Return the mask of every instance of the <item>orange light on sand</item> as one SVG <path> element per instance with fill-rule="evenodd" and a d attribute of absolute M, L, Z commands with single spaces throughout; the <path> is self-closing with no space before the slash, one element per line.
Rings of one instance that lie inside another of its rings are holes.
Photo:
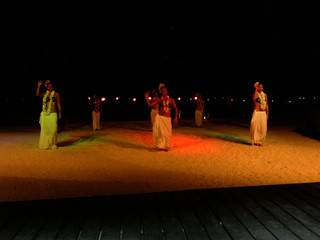
<path fill-rule="evenodd" d="M 103 102 L 107 99 L 103 97 L 102 99 L 101 97 L 101 101 L 103 101 Z"/>
<path fill-rule="evenodd" d="M 138 99 L 135 98 L 133 98 L 133 102 L 134 102 Z"/>
<path fill-rule="evenodd" d="M 119 97 L 116 97 L 117 102 L 119 99 Z"/>

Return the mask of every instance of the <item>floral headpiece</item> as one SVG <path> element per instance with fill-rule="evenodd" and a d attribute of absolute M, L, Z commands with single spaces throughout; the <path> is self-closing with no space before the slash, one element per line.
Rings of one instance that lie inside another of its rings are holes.
<path fill-rule="evenodd" d="M 161 92 L 161 88 L 165 87 L 165 84 L 161 83 L 159 85 L 159 92 Z"/>
<path fill-rule="evenodd" d="M 256 82 L 254 85 L 255 88 L 258 84 L 259 86 L 259 82 Z"/>
<path fill-rule="evenodd" d="M 46 80 L 45 83 L 45 87 L 47 87 L 50 82 L 50 80 Z"/>

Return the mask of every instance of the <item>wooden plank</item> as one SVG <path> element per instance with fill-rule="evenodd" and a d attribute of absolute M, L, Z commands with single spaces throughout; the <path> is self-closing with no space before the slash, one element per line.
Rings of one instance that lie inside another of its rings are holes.
<path fill-rule="evenodd" d="M 5 202 L 4 203 L 0 203 L 0 233 L 2 228 L 2 227 L 8 223 L 11 217 L 15 215 L 16 214 L 15 205 L 17 203 L 13 203 Z"/>
<path fill-rule="evenodd" d="M 94 198 L 90 199 L 90 205 L 86 210 L 86 219 L 83 225 L 82 226 L 81 234 L 78 238 L 77 240 L 95 240 L 99 239 L 101 226 L 103 219 L 103 209 L 102 209 L 104 204 L 108 204 L 108 202 L 104 200 L 104 201 L 100 198 Z"/>
<path fill-rule="evenodd" d="M 60 228 L 63 224 L 65 218 L 66 217 L 61 214 L 60 213 L 58 214 L 49 216 L 46 223 L 45 224 L 40 230 L 34 239 L 35 240 L 55 240 Z"/>
<path fill-rule="evenodd" d="M 257 188 L 256 189 L 252 189 L 248 191 L 250 196 L 274 216 L 281 222 L 287 226 L 294 234 L 300 238 L 304 239 L 313 240 L 319 240 L 318 236 L 311 231 L 307 228 L 300 222 L 292 216 L 282 209 L 276 204 L 265 196 L 260 193 Z"/>
<path fill-rule="evenodd" d="M 240 240 L 247 240 L 254 239 L 254 238 L 245 227 L 239 220 L 223 203 L 215 193 L 216 192 L 212 191 L 203 190 L 202 193 L 213 213 L 217 216 L 220 221 L 225 227 L 230 235 L 235 239 Z"/>
<path fill-rule="evenodd" d="M 81 199 L 71 199 L 61 206 L 65 211 L 65 213 L 64 213 L 66 217 L 64 222 L 62 226 L 57 235 L 56 240 L 66 240 L 77 239 L 80 235 L 81 233 L 81 229 L 85 219 L 85 217 L 83 213 L 83 207 L 85 207 L 85 200 Z"/>
<path fill-rule="evenodd" d="M 302 189 L 297 187 L 299 185 L 287 185 L 287 187 L 288 191 L 289 191 L 301 199 L 302 199 L 315 208 L 319 210 L 320 210 L 320 208 L 319 199 L 316 198 L 312 196 Z"/>
<path fill-rule="evenodd" d="M 202 225 L 205 229 L 211 239 L 227 240 L 231 240 L 231 237 L 230 237 L 222 224 L 212 212 L 205 201 L 202 199 L 198 191 L 196 192 L 188 193 L 188 197 L 190 201 L 191 205 L 191 206 L 198 217 Z"/>
<path fill-rule="evenodd" d="M 103 214 L 104 218 L 101 227 L 101 240 L 118 239 L 120 239 L 120 233 L 122 229 L 122 196 L 111 196 L 113 197 L 108 197 L 108 201 L 103 211 Z"/>
<path fill-rule="evenodd" d="M 157 202 L 157 201 L 154 194 L 147 194 L 142 197 L 142 215 L 143 235 L 143 239 L 146 240 L 159 240 L 163 239 L 164 240 L 165 238 L 164 232 L 158 207 Z"/>
<path fill-rule="evenodd" d="M 217 192 L 219 196 L 226 205 L 237 218 L 241 221 L 243 225 L 245 225 L 248 230 L 255 239 L 260 240 L 268 239 L 271 240 L 276 240 L 276 238 L 254 215 L 245 207 L 238 201 L 234 198 L 232 193 L 227 189 L 218 189 Z"/>
<path fill-rule="evenodd" d="M 294 205 L 290 202 L 286 200 L 271 190 L 272 188 L 261 187 L 256 189 L 261 193 L 267 198 L 278 206 L 289 214 L 294 218 L 301 223 L 316 235 L 320 238 L 320 217 L 317 221 L 312 217 L 299 208 Z"/>
<path fill-rule="evenodd" d="M 239 189 L 230 189 L 230 190 L 238 201 L 250 211 L 269 231 L 273 233 L 273 235 L 279 239 L 284 240 L 299 240 L 299 238 L 288 229 L 285 225 L 280 222 L 271 214 L 267 211 L 255 201 L 251 198 L 245 193 L 243 188 Z M 251 191 L 251 188 L 247 190 L 247 191 Z"/>
<path fill-rule="evenodd" d="M 320 210 L 319 210 L 315 208 L 311 205 L 307 203 L 307 202 L 288 191 L 286 186 L 273 186 L 272 190 L 274 191 L 283 198 L 290 202 L 307 213 L 316 220 L 320 219 Z"/>
<path fill-rule="evenodd" d="M 177 214 L 175 207 L 172 203 L 170 196 L 171 193 L 160 193 L 158 194 L 157 195 L 157 204 L 158 204 L 160 208 L 160 212 L 162 223 L 163 223 L 164 233 L 166 240 L 187 240 L 187 238 L 185 234 L 185 231 Z"/>
<path fill-rule="evenodd" d="M 172 200 L 175 204 L 177 211 L 183 227 L 185 229 L 185 233 L 188 239 L 201 240 L 210 240 L 209 237 L 197 216 L 193 211 L 188 200 L 186 195 L 182 192 L 177 192 L 170 195 L 173 197 Z"/>
<path fill-rule="evenodd" d="M 127 195 L 123 200 L 123 209 L 124 207 L 123 216 L 122 237 L 124 239 L 137 240 L 141 240 L 141 215 L 140 217 L 141 211 L 141 204 L 140 195 Z"/>
<path fill-rule="evenodd" d="M 26 225 L 30 215 L 27 214 L 24 208 L 26 205 L 26 203 L 25 202 L 15 203 L 15 213 L 10 219 L 2 228 L 0 232 L 0 239 L 13 239 L 22 228 Z"/>
<path fill-rule="evenodd" d="M 296 187 L 301 189 L 305 191 L 306 192 L 311 195 L 319 201 L 320 201 L 320 192 L 317 190 L 309 186 L 309 184 L 299 184 L 297 185 L 296 186 Z"/>

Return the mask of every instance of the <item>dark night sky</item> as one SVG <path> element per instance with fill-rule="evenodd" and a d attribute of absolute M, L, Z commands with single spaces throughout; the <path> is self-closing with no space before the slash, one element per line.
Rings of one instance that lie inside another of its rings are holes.
<path fill-rule="evenodd" d="M 318 28 L 316 7 L 305 1 L 253 1 L 249 4 L 242 1 L 229 2 L 207 4 L 195 2 L 188 4 L 184 2 L 178 3 L 111 4 L 97 5 L 93 3 L 89 5 L 76 3 L 67 5 L 30 5 L 9 7 L 7 12 L 3 37 L 6 41 L 2 46 L 4 63 L 2 95 L 17 95 L 26 96 L 34 93 L 37 80 L 52 79 L 59 90 L 65 95 L 85 95 L 97 92 L 102 95 L 141 94 L 146 90 L 154 88 L 161 82 L 167 83 L 169 91 L 180 94 L 198 91 L 209 94 L 228 90 L 233 93 L 253 91 L 253 83 L 258 80 L 263 81 L 267 90 L 273 94 L 319 94 L 319 89 L 313 86 L 319 81 L 318 64 Z"/>

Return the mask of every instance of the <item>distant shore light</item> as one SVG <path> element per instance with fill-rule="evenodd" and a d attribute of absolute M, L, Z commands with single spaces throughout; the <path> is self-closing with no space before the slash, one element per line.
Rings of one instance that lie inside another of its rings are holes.
<path fill-rule="evenodd" d="M 88 97 L 88 100 L 91 100 L 91 97 Z"/>
<path fill-rule="evenodd" d="M 101 101 L 105 101 L 106 99 L 107 98 L 103 97 L 102 96 Z"/>
<path fill-rule="evenodd" d="M 177 100 L 180 101 L 181 99 L 179 96 Z"/>
<path fill-rule="evenodd" d="M 133 102 L 134 102 L 138 99 L 135 98 L 133 98 Z"/>
<path fill-rule="evenodd" d="M 116 100 L 119 100 L 119 97 L 116 97 Z"/>

